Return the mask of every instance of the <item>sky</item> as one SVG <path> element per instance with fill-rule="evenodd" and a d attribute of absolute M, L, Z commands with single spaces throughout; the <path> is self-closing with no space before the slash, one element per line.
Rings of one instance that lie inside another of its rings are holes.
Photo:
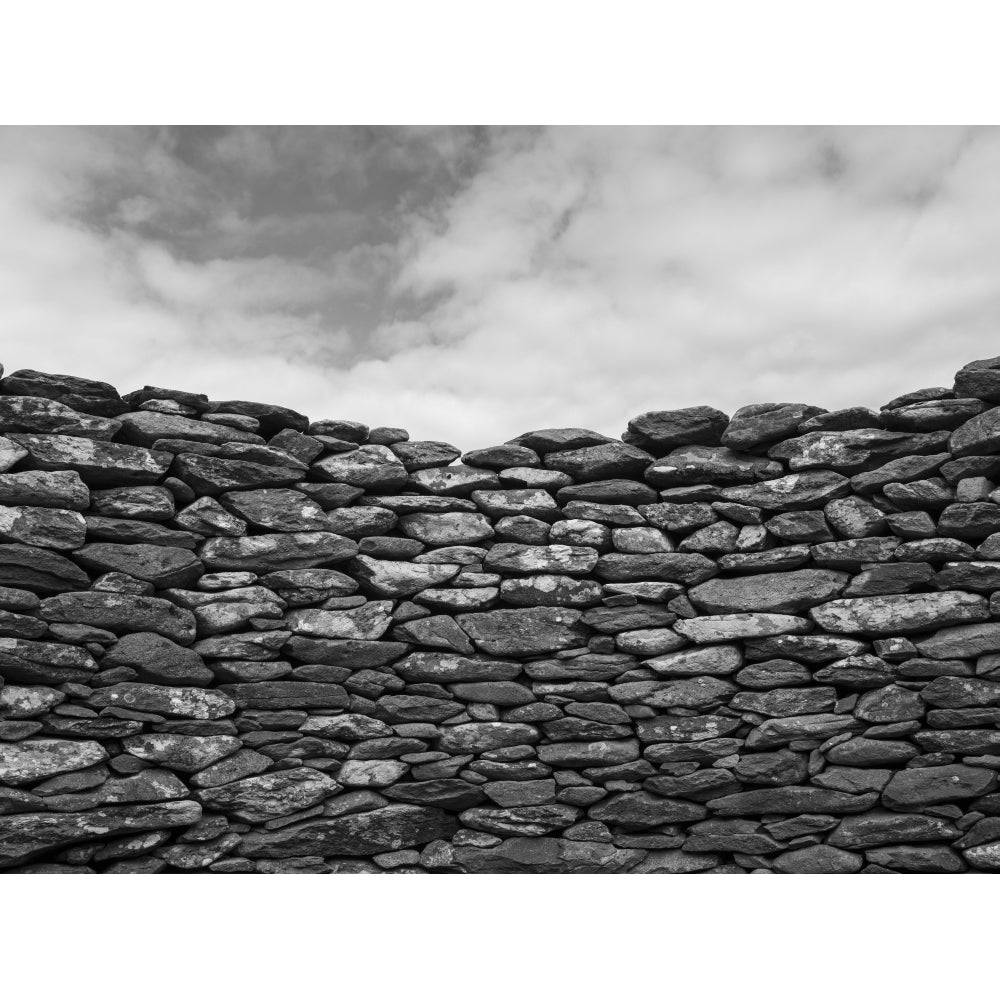
<path fill-rule="evenodd" d="M 751 402 L 807 402 L 826 407 L 877 406 L 904 391 L 949 384 L 963 363 L 1000 353 L 1000 130 L 975 127 L 226 127 L 0 128 L 0 359 L 8 373 L 22 367 L 100 379 L 126 392 L 146 384 L 291 406 L 310 416 L 408 428 L 412 439 L 447 440 L 464 449 L 492 445 L 534 428 L 580 425 L 618 437 L 632 415 L 705 403 L 729 412 Z"/>

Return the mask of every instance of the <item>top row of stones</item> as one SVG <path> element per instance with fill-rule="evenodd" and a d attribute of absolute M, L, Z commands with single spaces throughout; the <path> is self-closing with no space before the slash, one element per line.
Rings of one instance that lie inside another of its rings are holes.
<path fill-rule="evenodd" d="M 883 405 L 878 412 L 861 406 L 831 411 L 803 403 L 755 403 L 740 408 L 731 416 L 709 405 L 646 412 L 630 420 L 621 440 L 659 458 L 680 446 L 719 446 L 742 452 L 757 453 L 786 438 L 809 433 L 874 429 L 897 431 L 950 430 L 1000 402 L 1000 357 L 970 362 L 956 373 L 953 388 L 933 387 L 904 394 Z M 355 444 L 395 445 L 410 440 L 406 429 L 387 427 L 371 428 L 357 421 L 330 419 L 311 421 L 306 415 L 280 405 L 243 400 L 209 400 L 208 395 L 150 386 L 122 395 L 109 383 L 77 377 L 22 369 L 0 380 L 0 395 L 34 396 L 55 400 L 81 413 L 113 418 L 153 402 L 170 401 L 178 414 L 203 418 L 218 414 L 244 417 L 256 422 L 261 434 L 272 435 L 286 429 L 332 438 Z M 615 440 L 599 432 L 578 428 L 534 430 L 505 442 L 512 454 L 503 456 L 505 464 L 530 464 L 529 452 L 539 455 L 606 444 Z M 469 464 L 476 464 L 477 451 L 462 457 Z M 481 449 L 483 458 L 494 449 Z"/>

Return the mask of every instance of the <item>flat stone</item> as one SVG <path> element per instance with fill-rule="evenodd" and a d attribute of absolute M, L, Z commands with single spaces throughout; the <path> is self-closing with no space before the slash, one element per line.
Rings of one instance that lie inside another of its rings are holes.
<path fill-rule="evenodd" d="M 598 603 L 602 596 L 602 586 L 594 581 L 553 574 L 536 574 L 538 575 L 502 580 L 499 592 L 502 599 L 509 604 L 525 607 L 587 607 Z"/>
<path fill-rule="evenodd" d="M 689 829 L 689 833 L 683 848 L 685 852 L 705 852 L 718 851 L 765 854 L 781 850 L 783 845 L 773 837 L 757 822 L 751 820 L 710 818 L 694 824 Z"/>
<path fill-rule="evenodd" d="M 86 525 L 83 517 L 79 512 L 45 507 L 21 506 L 0 506 L 0 538 L 4 541 L 60 550 L 75 549 L 84 544 Z"/>
<path fill-rule="evenodd" d="M 573 609 L 551 608 L 525 608 L 458 615 L 456 620 L 481 652 L 497 656 L 525 656 L 542 654 L 586 645 L 587 631 L 580 625 L 581 612 Z"/>
<path fill-rule="evenodd" d="M 545 520 L 555 520 L 559 515 L 559 508 L 554 498 L 547 491 L 538 489 L 504 490 L 476 489 L 470 493 L 473 502 L 493 521 L 503 517 L 524 515 Z"/>
<path fill-rule="evenodd" d="M 811 609 L 809 613 L 818 625 L 826 631 L 838 633 L 860 633 L 868 635 L 893 635 L 922 631 L 969 622 L 985 621 L 989 616 L 988 604 L 981 595 L 959 592 L 892 595 L 837 600 Z"/>
<path fill-rule="evenodd" d="M 713 740 L 726 736 L 740 728 L 740 720 L 726 716 L 704 715 L 693 717 L 685 717 L 664 715 L 651 718 L 643 718 L 636 720 L 636 730 L 639 740 L 644 743 L 688 743 Z"/>
<path fill-rule="evenodd" d="M 733 415 L 721 438 L 722 445 L 737 449 L 749 449 L 794 435 L 802 422 L 824 412 L 822 408 L 800 403 L 757 403 L 739 408 Z"/>
<path fill-rule="evenodd" d="M 901 844 L 876 849 L 866 852 L 866 858 L 870 865 L 878 865 L 896 872 L 917 874 L 932 873 L 954 874 L 966 871 L 961 857 L 948 847 L 941 845 L 905 845 Z"/>
<path fill-rule="evenodd" d="M 640 554 L 610 553 L 598 557 L 594 572 L 598 578 L 612 582 L 647 581 L 661 581 L 681 583 L 689 586 L 703 582 L 718 573 L 714 562 L 706 556 L 696 553 L 662 553 Z"/>
<path fill-rule="evenodd" d="M 173 458 L 170 454 L 133 446 L 73 436 L 38 434 L 13 434 L 9 437 L 28 451 L 31 468 L 43 471 L 76 471 L 87 485 L 129 485 L 156 484 L 166 473 Z"/>
<path fill-rule="evenodd" d="M 199 736 L 165 733 L 137 735 L 123 738 L 122 745 L 125 751 L 135 757 L 185 773 L 200 771 L 240 749 L 242 744 L 237 737 L 220 735 L 214 736 Z"/>
<path fill-rule="evenodd" d="M 357 450 L 339 454 L 328 455 L 314 462 L 311 468 L 321 479 L 361 487 L 370 492 L 382 490 L 390 492 L 402 488 L 408 481 L 409 475 L 403 463 L 388 447 L 380 445 L 361 445 Z"/>
<path fill-rule="evenodd" d="M 809 786 L 790 786 L 781 788 L 761 788 L 709 800 L 708 807 L 719 816 L 818 813 L 840 814 L 865 812 L 878 801 L 878 795 L 874 793 L 855 795 Z"/>
<path fill-rule="evenodd" d="M 489 470 L 458 465 L 448 467 L 419 470 L 409 474 L 412 485 L 436 496 L 463 497 L 470 495 L 474 490 L 487 490 L 499 488 L 500 484 L 498 474 Z"/>
<path fill-rule="evenodd" d="M 37 396 L 0 395 L 0 433 L 19 432 L 61 434 L 101 440 L 111 440 L 123 425 L 117 420 L 80 413 L 60 401 Z"/>
<path fill-rule="evenodd" d="M 453 849 L 456 863 L 461 871 L 473 874 L 581 874 L 624 873 L 636 867 L 645 855 L 642 850 L 617 848 L 607 843 L 568 840 L 549 837 L 511 837 L 492 847 L 460 846 Z"/>
<path fill-rule="evenodd" d="M 223 718 L 233 714 L 237 708 L 234 702 L 224 691 L 192 687 L 175 687 L 125 682 L 98 689 L 88 696 L 87 705 L 96 708 L 114 707 L 142 712 L 149 712 L 172 717 L 207 720 Z"/>
<path fill-rule="evenodd" d="M 390 560 L 380 560 L 358 555 L 350 567 L 358 580 L 372 592 L 381 597 L 393 597 L 408 596 L 447 581 L 457 575 L 461 567 L 453 564 L 413 564 Z"/>
<path fill-rule="evenodd" d="M 995 771 L 958 764 L 937 767 L 909 768 L 894 774 L 882 795 L 883 804 L 891 809 L 911 809 L 974 798 L 997 789 L 997 779 Z"/>
<path fill-rule="evenodd" d="M 207 808 L 252 823 L 260 823 L 300 811 L 325 800 L 338 792 L 341 786 L 326 774 L 309 767 L 300 767 L 246 778 L 223 785 L 199 789 L 194 795 Z"/>
<path fill-rule="evenodd" d="M 653 456 L 640 448 L 620 442 L 610 442 L 583 448 L 547 453 L 544 459 L 544 466 L 570 474 L 578 483 L 615 478 L 637 478 L 652 461 Z"/>
<path fill-rule="evenodd" d="M 690 445 L 718 445 L 729 422 L 728 415 L 710 406 L 697 406 L 673 410 L 649 411 L 631 419 L 622 439 L 658 457 L 679 446 Z"/>
<path fill-rule="evenodd" d="M 528 545 L 500 542 L 490 548 L 484 560 L 484 567 L 488 572 L 524 573 L 586 574 L 593 570 L 598 561 L 598 553 L 590 547 L 562 545 Z"/>
<path fill-rule="evenodd" d="M 730 708 L 739 711 L 747 711 L 774 717 L 810 716 L 833 711 L 837 698 L 836 688 L 816 686 L 804 688 L 782 688 L 772 691 L 739 692 L 734 695 L 729 704 Z"/>
<path fill-rule="evenodd" d="M 446 442 L 438 441 L 402 441 L 389 445 L 390 449 L 400 460 L 408 473 L 424 469 L 448 466 L 460 456 L 460 449 Z"/>
<path fill-rule="evenodd" d="M 353 558 L 357 552 L 357 543 L 331 532 L 311 531 L 264 534 L 234 538 L 211 538 L 200 547 L 199 556 L 210 570 L 230 570 L 266 573 L 279 570 L 305 569 Z"/>
<path fill-rule="evenodd" d="M 920 698 L 925 702 L 937 708 L 957 709 L 964 708 L 982 708 L 1000 706 L 1000 683 L 979 678 L 947 676 L 941 676 L 935 678 L 920 691 Z"/>
<path fill-rule="evenodd" d="M 297 680 L 287 681 L 280 680 L 263 682 L 227 684 L 221 685 L 218 690 L 241 709 L 328 708 L 346 708 L 349 700 L 346 690 L 338 684 Z"/>
<path fill-rule="evenodd" d="M 92 766 L 108 759 L 109 755 L 99 742 L 37 738 L 18 743 L 0 743 L 0 782 L 14 786 L 32 783 L 42 779 Z"/>
<path fill-rule="evenodd" d="M 120 440 L 128 444 L 150 447 L 159 439 L 174 438 L 218 444 L 234 441 L 253 443 L 264 443 L 258 435 L 229 426 L 167 413 L 139 410 L 122 414 L 118 418 L 121 424 Z"/>
<path fill-rule="evenodd" d="M 392 624 L 392 601 L 369 601 L 357 608 L 345 610 L 328 610 L 313 608 L 294 609 L 285 615 L 285 627 L 299 635 L 325 638 L 375 640 L 380 638 Z"/>
<path fill-rule="evenodd" d="M 0 817 L 0 867 L 9 868 L 56 849 L 81 841 L 132 831 L 190 826 L 201 818 L 201 807 L 193 801 L 172 801 L 162 803 L 109 806 L 85 812 L 53 813 L 33 813 Z"/>
<path fill-rule="evenodd" d="M 746 577 L 725 579 L 717 577 L 694 587 L 688 593 L 689 600 L 700 610 L 713 614 L 755 612 L 794 613 L 838 597 L 850 580 L 847 574 L 826 570 L 805 569 L 784 573 L 762 574 Z"/>
<path fill-rule="evenodd" d="M 390 510 L 366 506 L 356 506 L 343 508 L 326 513 L 326 528 L 334 532 L 350 538 L 363 540 L 371 536 L 378 536 L 394 529 L 398 521 L 397 515 Z M 397 543 L 408 543 L 408 539 L 393 539 Z M 378 555 L 370 552 L 365 554 Z"/>
<path fill-rule="evenodd" d="M 260 488 L 290 486 L 303 477 L 304 465 L 288 453 L 272 448 L 272 456 L 261 446 L 257 446 L 263 454 L 257 453 L 256 457 L 273 459 L 281 456 L 282 464 L 276 464 L 272 461 L 255 461 L 250 458 L 233 455 L 227 457 L 221 452 L 215 455 L 186 452 L 179 454 L 173 459 L 172 470 L 173 474 L 201 495 L 217 495 L 234 490 L 248 490 Z M 156 442 L 162 448 L 166 442 L 162 441 Z"/>
<path fill-rule="evenodd" d="M 459 811 L 475 807 L 485 800 L 484 792 L 479 786 L 458 778 L 444 778 L 421 781 L 412 781 L 386 787 L 383 792 L 386 798 L 414 805 L 444 809 L 451 811 Z M 526 782 L 511 782 L 510 784 L 529 784 Z"/>
<path fill-rule="evenodd" d="M 662 797 L 644 791 L 619 794 L 603 800 L 589 809 L 588 816 L 592 819 L 635 829 L 640 829 L 663 824 L 695 821 L 703 819 L 707 814 L 706 808 L 697 803 Z"/>
<path fill-rule="evenodd" d="M 444 727 L 440 731 L 440 749 L 450 754 L 481 753 L 506 747 L 538 743 L 540 734 L 536 727 L 523 723 L 480 722 L 462 724 Z"/>
<path fill-rule="evenodd" d="M 76 471 L 23 471 L 0 473 L 0 504 L 58 508 L 76 511 L 86 511 L 90 504 L 90 492 Z"/>
<path fill-rule="evenodd" d="M 129 667 L 137 671 L 140 680 L 171 685 L 187 685 L 204 686 L 210 684 L 213 678 L 212 671 L 207 668 L 199 655 L 189 648 L 183 647 L 164 637 L 152 632 L 136 632 L 123 635 L 102 659 L 102 668 Z"/>
<path fill-rule="evenodd" d="M 722 447 L 711 447 L 694 445 L 676 448 L 650 465 L 644 473 L 644 478 L 651 486 L 660 489 L 707 483 L 722 487 L 746 484 L 780 477 L 784 470 L 780 463 L 767 458 L 738 452 Z"/>
<path fill-rule="evenodd" d="M 853 874 L 859 872 L 864 863 L 863 859 L 859 856 L 827 844 L 817 844 L 782 854 L 774 859 L 774 870 L 784 874 L 803 874 L 807 875 L 826 874 Z"/>
<path fill-rule="evenodd" d="M 42 619 L 52 622 L 65 622 L 90 625 L 119 634 L 131 631 L 148 631 L 157 633 L 182 644 L 189 644 L 195 639 L 195 619 L 191 612 L 160 598 L 95 591 L 58 594 L 42 601 L 38 613 Z"/>
<path fill-rule="evenodd" d="M 745 504 L 774 512 L 804 510 L 823 506 L 831 500 L 846 496 L 850 491 L 850 482 L 846 477 L 831 471 L 796 473 L 753 485 L 728 487 L 722 490 L 722 498 L 727 501 Z"/>
<path fill-rule="evenodd" d="M 124 518 L 155 521 L 163 521 L 173 516 L 175 512 L 175 501 L 172 493 L 163 486 L 141 486 L 137 487 L 123 487 L 93 491 L 90 512 L 94 515 L 116 518 Z"/>
<path fill-rule="evenodd" d="M 813 625 L 808 619 L 787 615 L 763 613 L 743 613 L 699 617 L 679 620 L 673 627 L 677 633 L 697 644 L 723 643 L 738 639 L 748 639 L 792 633 L 811 632 Z"/>
<path fill-rule="evenodd" d="M 1000 623 L 986 622 L 981 624 L 965 625 L 942 629 L 925 639 L 917 641 L 917 648 L 922 655 L 938 659 L 974 657 L 987 653 L 1000 651 Z"/>
<path fill-rule="evenodd" d="M 50 642 L 39 642 L 13 637 L 1 637 L 0 642 L 0 674 L 7 683 L 36 684 L 82 683 L 88 681 L 97 669 L 97 664 L 87 651 L 77 646 Z"/>
<path fill-rule="evenodd" d="M 857 430 L 812 432 L 784 441 L 770 448 L 768 452 L 770 457 L 787 461 L 792 471 L 823 467 L 847 473 L 857 472 L 899 457 L 915 455 L 940 453 L 948 446 L 948 431 L 937 431 L 921 434 L 909 433 L 872 428 Z"/>
<path fill-rule="evenodd" d="M 494 536 L 494 530 L 491 524 L 482 514 L 455 512 L 442 514 L 422 513 L 406 515 L 400 519 L 399 528 L 406 536 L 434 546 L 460 545 L 474 545 Z"/>
<path fill-rule="evenodd" d="M 517 663 L 486 659 L 479 659 L 445 653 L 415 652 L 398 661 L 393 667 L 393 671 L 409 683 L 440 683 L 498 681 L 512 680 L 521 672 L 521 666 Z"/>
<path fill-rule="evenodd" d="M 760 750 L 784 746 L 795 740 L 804 739 L 824 740 L 847 733 L 860 732 L 866 724 L 850 716 L 820 712 L 816 714 L 810 714 L 766 719 L 747 736 L 747 750 Z"/>
<path fill-rule="evenodd" d="M 726 645 L 708 646 L 671 652 L 645 661 L 644 665 L 664 677 L 687 677 L 705 675 L 731 675 L 744 663 L 740 649 L 735 643 Z"/>
<path fill-rule="evenodd" d="M 457 829 L 456 819 L 441 810 L 405 804 L 393 804 L 374 810 L 337 817 L 311 820 L 271 832 L 253 832 L 244 836 L 239 849 L 243 856 L 253 858 L 294 858 L 308 855 L 364 857 L 388 851 L 395 851 L 451 837 Z"/>
<path fill-rule="evenodd" d="M 460 819 L 465 828 L 484 832 L 498 836 L 511 835 L 543 836 L 574 824 L 580 816 L 580 809 L 564 804 L 552 804 L 503 808 L 473 808 L 463 812 Z"/>
<path fill-rule="evenodd" d="M 204 572 L 204 565 L 190 550 L 160 545 L 131 544 L 125 545 L 103 542 L 81 545 L 72 557 L 92 573 L 119 572 L 152 583 L 156 588 L 183 587 L 193 584 Z"/>
<path fill-rule="evenodd" d="M 287 532 L 331 531 L 328 518 L 320 505 L 295 489 L 254 489 L 220 494 L 218 503 L 227 511 L 254 526 L 268 531 Z"/>

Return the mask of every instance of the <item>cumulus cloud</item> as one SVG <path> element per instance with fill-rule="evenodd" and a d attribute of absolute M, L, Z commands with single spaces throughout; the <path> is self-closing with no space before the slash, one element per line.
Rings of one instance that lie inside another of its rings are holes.
<path fill-rule="evenodd" d="M 466 448 L 494 443 L 536 426 L 581 425 L 618 435 L 629 417 L 645 410 L 709 403 L 730 411 L 747 402 L 796 400 L 828 406 L 877 405 L 902 391 L 948 382 L 964 361 L 1000 353 L 992 326 L 999 296 L 1000 217 L 992 211 L 1000 181 L 1000 133 L 980 128 L 680 128 L 416 129 L 214 129 L 8 130 L 0 135 L 0 317 L 5 333 L 4 364 L 103 377 L 125 390 L 147 383 L 284 403 L 308 413 L 407 426 L 414 437 L 449 439 Z"/>

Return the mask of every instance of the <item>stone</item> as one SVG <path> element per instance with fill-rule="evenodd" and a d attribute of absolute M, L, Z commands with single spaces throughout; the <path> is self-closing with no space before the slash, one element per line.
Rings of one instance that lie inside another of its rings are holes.
<path fill-rule="evenodd" d="M 752 483 L 779 477 L 784 471 L 781 464 L 765 457 L 746 454 L 721 447 L 711 447 L 694 445 L 676 448 L 650 465 L 643 474 L 646 482 L 658 489 L 684 486 L 690 484 L 712 483 L 720 487 Z"/>
<path fill-rule="evenodd" d="M 299 635 L 327 638 L 374 640 L 380 638 L 388 629 L 392 621 L 392 601 L 368 601 L 357 608 L 339 611 L 314 608 L 295 609 L 287 613 L 284 620 L 285 627 Z"/>
<path fill-rule="evenodd" d="M 850 482 L 846 477 L 831 471 L 796 473 L 752 485 L 728 487 L 722 490 L 722 498 L 727 501 L 744 504 L 775 512 L 805 510 L 821 506 L 832 500 L 847 496 L 850 490 Z"/>
<path fill-rule="evenodd" d="M 406 515 L 400 519 L 399 528 L 407 537 L 415 539 L 429 545 L 439 546 L 456 545 L 473 545 L 493 537 L 494 530 L 491 524 L 482 514 L 474 513 L 455 512 L 443 514 L 421 513 Z"/>
<path fill-rule="evenodd" d="M 486 571 L 509 573 L 535 573 L 584 574 L 593 570 L 598 561 L 598 553 L 589 547 L 560 545 L 523 545 L 503 542 L 492 545 L 483 561 Z"/>
<path fill-rule="evenodd" d="M 457 623 L 469 636 L 479 651 L 496 656 L 525 656 L 542 654 L 584 645 L 587 637 L 585 628 L 580 625 L 581 612 L 572 609 L 550 608 L 526 608 L 457 615 Z"/>
<path fill-rule="evenodd" d="M 228 492 L 220 494 L 218 502 L 227 511 L 254 526 L 268 531 L 287 532 L 303 532 L 331 530 L 328 519 L 320 505 L 295 489 L 252 489 L 236 492 Z"/>
<path fill-rule="evenodd" d="M 720 816 L 764 815 L 772 813 L 796 814 L 807 813 L 847 814 L 865 812 L 877 802 L 879 796 L 874 793 L 857 795 L 807 786 L 787 786 L 775 788 L 762 788 L 733 794 L 709 801 L 708 808 Z"/>
<path fill-rule="evenodd" d="M 21 471 L 0 473 L 0 504 L 18 506 L 51 507 L 74 511 L 86 511 L 90 504 L 90 492 L 76 471 L 47 472 L 43 471 Z"/>
<path fill-rule="evenodd" d="M 191 612 L 159 598 L 95 591 L 64 593 L 47 598 L 41 602 L 38 615 L 46 621 L 88 624 L 118 634 L 135 630 L 154 632 L 181 644 L 190 644 L 195 636 L 195 619 Z"/>
<path fill-rule="evenodd" d="M 247 683 L 223 684 L 217 689 L 221 695 L 241 709 L 262 709 L 275 710 L 289 708 L 346 708 L 349 702 L 346 690 L 340 684 L 297 680 L 278 680 Z"/>
<path fill-rule="evenodd" d="M 153 632 L 136 632 L 123 635 L 102 659 L 102 668 L 129 667 L 135 670 L 141 680 L 169 685 L 191 685 L 203 686 L 211 683 L 214 676 L 197 653 Z"/>
<path fill-rule="evenodd" d="M 0 506 L 0 540 L 27 545 L 59 550 L 76 549 L 83 544 L 86 533 L 86 524 L 81 514 L 75 511 L 57 509 L 46 507 L 20 506 Z"/>
<path fill-rule="evenodd" d="M 460 819 L 464 827 L 500 836 L 543 836 L 572 825 L 580 817 L 580 810 L 572 806 L 559 804 L 501 808 L 480 807 L 467 810 L 461 814 Z"/>
<path fill-rule="evenodd" d="M 662 553 L 640 554 L 610 553 L 598 557 L 594 571 L 598 578 L 611 582 L 650 581 L 662 581 L 693 585 L 703 582 L 716 574 L 717 570 L 713 561 L 704 555 L 696 553 Z"/>
<path fill-rule="evenodd" d="M 997 788 L 997 776 L 992 770 L 953 764 L 937 767 L 910 768 L 894 774 L 882 794 L 882 801 L 887 808 L 905 810 L 953 802 L 986 794 Z"/>
<path fill-rule="evenodd" d="M 606 479 L 623 478 L 630 479 L 639 476 L 652 460 L 653 456 L 640 448 L 622 442 L 610 442 L 581 448 L 547 453 L 544 458 L 545 467 L 567 473 L 580 483 Z M 520 462 L 507 464 L 527 464 Z"/>
<path fill-rule="evenodd" d="M 251 823 L 261 823 L 306 809 L 337 793 L 340 787 L 336 781 L 319 771 L 305 766 L 242 779 L 222 785 L 198 790 L 195 795 L 205 807 Z"/>
<path fill-rule="evenodd" d="M 102 762 L 110 758 L 107 752 L 98 742 L 37 738 L 18 743 L 0 743 L 0 782 L 14 786 L 33 783 L 41 779 L 82 769 Z"/>
<path fill-rule="evenodd" d="M 559 515 L 559 508 L 555 500 L 547 491 L 538 489 L 508 490 L 474 489 L 470 495 L 474 504 L 492 520 L 496 520 L 502 517 L 524 515 L 545 520 L 555 520 Z"/>
<path fill-rule="evenodd" d="M 864 862 L 860 856 L 827 844 L 819 844 L 784 853 L 774 859 L 774 870 L 784 874 L 803 874 L 807 875 L 824 874 L 854 874 L 861 870 Z"/>
<path fill-rule="evenodd" d="M 961 857 L 948 847 L 940 845 L 907 845 L 901 844 L 866 851 L 866 858 L 869 864 L 878 865 L 893 871 L 918 874 L 932 873 L 956 874 L 966 870 Z"/>
<path fill-rule="evenodd" d="M 200 771 L 242 748 L 240 740 L 232 736 L 201 736 L 161 733 L 138 735 L 124 738 L 122 744 L 125 751 L 142 760 L 185 773 Z"/>
<path fill-rule="evenodd" d="M 89 706 L 99 708 L 112 707 L 187 719 L 220 719 L 233 714 L 236 709 L 234 701 L 223 691 L 192 687 L 176 687 L 137 683 L 123 682 L 96 690 L 86 699 Z"/>
<path fill-rule="evenodd" d="M 42 434 L 12 434 L 9 438 L 27 450 L 29 468 L 44 471 L 75 471 L 87 485 L 109 486 L 155 484 L 166 474 L 171 462 L 170 454 L 144 448 L 73 436 Z"/>
<path fill-rule="evenodd" d="M 734 449 L 751 449 L 795 434 L 799 425 L 810 418 L 824 412 L 821 408 L 799 403 L 757 403 L 738 408 L 721 437 L 721 444 Z"/>
<path fill-rule="evenodd" d="M 710 406 L 694 406 L 675 410 L 649 411 L 631 419 L 622 440 L 645 450 L 657 458 L 677 447 L 687 445 L 718 445 L 729 422 L 728 415 Z"/>
<path fill-rule="evenodd" d="M 329 481 L 361 487 L 370 492 L 381 490 L 392 491 L 402 488 L 408 481 L 408 472 L 400 459 L 388 447 L 380 445 L 361 445 L 358 449 L 341 454 L 328 455 L 314 462 L 310 468 L 321 478 Z"/>
<path fill-rule="evenodd" d="M 414 564 L 388 560 L 377 560 L 366 556 L 358 555 L 350 567 L 359 581 L 372 592 L 381 597 L 398 597 L 412 595 L 450 580 L 457 575 L 461 567 L 453 564 Z"/>
<path fill-rule="evenodd" d="M 808 619 L 787 615 L 763 613 L 742 613 L 698 617 L 679 620 L 673 627 L 676 632 L 696 644 L 726 643 L 736 639 L 750 639 L 768 636 L 807 632 L 813 629 Z"/>
<path fill-rule="evenodd" d="M 29 369 L 23 369 L 10 373 L 0 384 L 0 392 L 8 396 L 40 397 L 60 401 L 63 405 L 79 412 L 101 416 L 113 417 L 125 411 L 127 407 L 115 388 L 107 383 L 73 376 L 45 373 Z"/>
<path fill-rule="evenodd" d="M 39 642 L 13 637 L 2 637 L 0 641 L 0 674 L 7 683 L 32 684 L 42 684 L 79 683 L 88 681 L 97 669 L 97 664 L 87 651 L 76 646 L 50 642 Z"/>
<path fill-rule="evenodd" d="M 124 443 L 152 447 L 157 440 L 170 438 L 204 442 L 211 444 L 222 444 L 235 441 L 253 443 L 264 443 L 258 435 L 229 426 L 167 413 L 140 410 L 119 415 L 121 430 L 117 437 Z"/>
<path fill-rule="evenodd" d="M 461 846 L 454 849 L 456 863 L 460 870 L 471 874 L 484 873 L 509 874 L 526 873 L 549 874 L 582 874 L 623 873 L 635 868 L 644 857 L 643 850 L 618 848 L 606 843 L 568 840 L 550 837 L 515 837 L 504 840 L 492 847 Z"/>
<path fill-rule="evenodd" d="M 230 570 L 266 573 L 279 570 L 305 569 L 353 558 L 357 552 L 357 543 L 330 532 L 310 531 L 266 534 L 234 538 L 211 538 L 200 547 L 199 555 L 205 566 L 212 570 Z"/>
<path fill-rule="evenodd" d="M 826 570 L 813 570 L 805 569 L 785 573 L 759 574 L 749 577 L 727 579 L 718 577 L 691 588 L 687 597 L 699 610 L 713 614 L 753 612 L 795 613 L 828 601 L 838 596 L 850 580 L 847 574 Z"/>
<path fill-rule="evenodd" d="M 818 432 L 805 434 L 770 447 L 768 453 L 770 457 L 787 461 L 792 472 L 811 468 L 824 467 L 847 473 L 856 472 L 898 457 L 939 453 L 948 445 L 948 431 L 934 431 L 923 435 L 871 428 L 859 430 Z"/>
<path fill-rule="evenodd" d="M 161 545 L 129 544 L 125 545 L 103 542 L 84 544 L 74 552 L 73 557 L 80 565 L 94 573 L 118 572 L 152 583 L 156 588 L 184 587 L 192 584 L 204 573 L 204 565 L 190 550 Z"/>
<path fill-rule="evenodd" d="M 808 613 L 822 629 L 836 633 L 858 633 L 877 636 L 926 631 L 944 626 L 985 621 L 989 616 L 987 604 L 982 595 L 960 592 L 892 595 L 835 600 L 811 609 Z"/>
<path fill-rule="evenodd" d="M 456 819 L 441 810 L 405 804 L 391 804 L 374 810 L 337 817 L 311 820 L 271 832 L 251 832 L 243 837 L 239 848 L 241 855 L 252 858 L 294 858 L 313 853 L 329 856 L 360 857 L 417 846 L 438 839 L 451 838 L 457 827 Z"/>
<path fill-rule="evenodd" d="M 131 804 L 123 806 L 108 806 L 84 812 L 36 813 L 0 817 L 0 867 L 8 868 L 77 842 L 124 832 L 189 826 L 201 818 L 201 808 L 196 802 L 183 800 L 149 804 Z"/>

